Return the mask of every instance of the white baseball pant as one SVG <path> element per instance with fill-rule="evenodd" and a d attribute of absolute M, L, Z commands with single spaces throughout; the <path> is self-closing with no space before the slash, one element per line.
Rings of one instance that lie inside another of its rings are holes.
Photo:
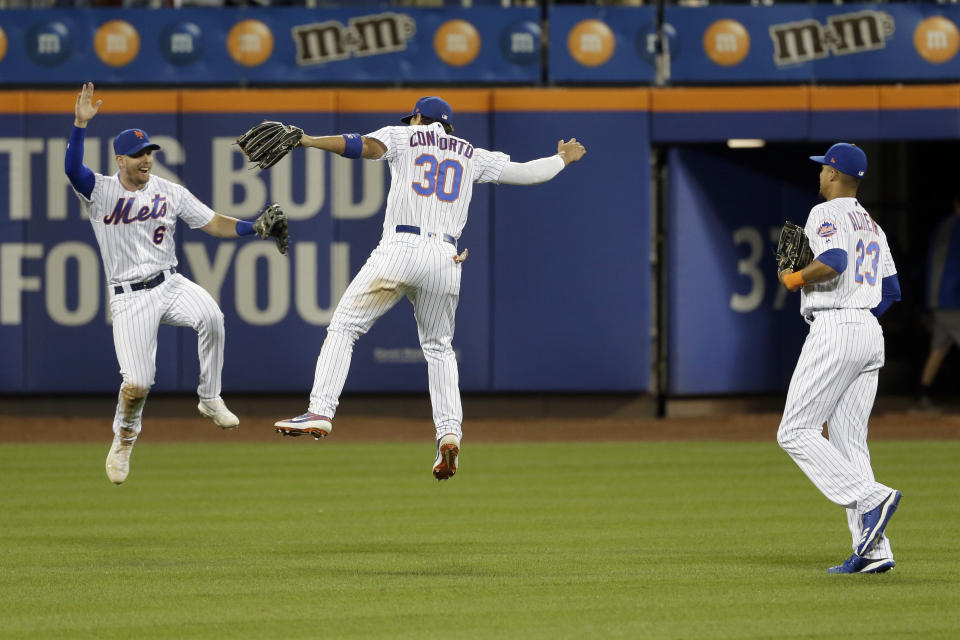
<path fill-rule="evenodd" d="M 847 518 L 854 549 L 860 537 L 860 514 L 878 505 L 893 489 L 875 481 L 867 441 L 869 417 L 877 390 L 878 373 L 884 362 L 884 344 L 882 330 L 876 319 L 868 310 L 838 309 L 816 311 L 790 384 L 783 416 L 777 435 L 778 442 L 820 491 L 833 502 L 847 508 Z M 889 541 L 884 535 L 868 554 L 868 558 L 893 558 Z M 827 422 L 828 438 L 823 437 L 823 424 Z"/>
<path fill-rule="evenodd" d="M 115 434 L 121 429 L 139 434 L 146 395 L 154 383 L 156 368 L 157 334 L 160 324 L 191 327 L 197 332 L 200 370 L 197 392 L 202 400 L 220 396 L 225 339 L 224 316 L 216 303 L 206 290 L 179 274 L 166 276 L 163 283 L 149 290 L 132 291 L 114 295 L 110 301 L 115 349 L 123 380 L 113 426 Z"/>
<path fill-rule="evenodd" d="M 455 262 L 456 247 L 438 237 L 399 233 L 382 240 L 341 297 L 330 323 L 317 363 L 309 408 L 310 412 L 333 418 L 347 377 L 356 340 L 370 329 L 376 321 L 405 295 L 412 302 L 421 346 L 428 366 L 429 388 L 437 437 L 450 433 L 462 436 L 462 409 L 457 361 L 452 346 L 461 277 L 461 265 Z"/>

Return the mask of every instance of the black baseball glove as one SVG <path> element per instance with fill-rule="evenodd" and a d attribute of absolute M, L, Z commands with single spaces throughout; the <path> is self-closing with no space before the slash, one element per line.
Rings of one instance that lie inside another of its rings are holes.
<path fill-rule="evenodd" d="M 253 227 L 255 232 L 260 238 L 265 239 L 273 237 L 281 254 L 286 255 L 289 243 L 288 224 L 287 217 L 278 204 L 274 203 L 265 208 L 254 222 Z"/>
<path fill-rule="evenodd" d="M 265 121 L 249 129 L 235 141 L 247 156 L 249 161 L 257 164 L 262 169 L 266 169 L 274 165 L 293 149 L 300 145 L 300 140 L 304 133 L 302 129 L 275 121 Z"/>
<path fill-rule="evenodd" d="M 777 248 L 775 252 L 778 274 L 786 270 L 799 271 L 813 261 L 813 256 L 808 239 L 803 228 L 787 220 L 781 231 Z"/>

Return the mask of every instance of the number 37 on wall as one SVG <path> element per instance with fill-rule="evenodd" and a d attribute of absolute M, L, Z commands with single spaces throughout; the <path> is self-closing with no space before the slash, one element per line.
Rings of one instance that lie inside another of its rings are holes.
<path fill-rule="evenodd" d="M 735 245 L 746 245 L 748 249 L 747 256 L 737 261 L 737 273 L 750 279 L 750 289 L 745 293 L 734 292 L 730 298 L 730 308 L 734 311 L 744 313 L 751 312 L 759 308 L 763 303 L 767 286 L 766 278 L 773 275 L 761 270 L 761 262 L 765 255 L 765 241 L 759 228 L 751 226 L 746 226 L 735 229 L 732 235 Z M 783 309 L 786 301 L 787 291 L 783 286 L 776 286 L 773 300 L 773 310 Z M 779 240 L 780 226 L 770 228 L 768 238 L 774 250 Z"/>

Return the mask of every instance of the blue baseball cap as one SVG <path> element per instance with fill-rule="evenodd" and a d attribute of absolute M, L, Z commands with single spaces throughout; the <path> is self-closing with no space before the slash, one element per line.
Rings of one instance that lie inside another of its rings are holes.
<path fill-rule="evenodd" d="M 146 148 L 155 149 L 160 149 L 160 146 L 151 142 L 146 132 L 140 129 L 128 129 L 119 133 L 114 140 L 113 145 L 116 155 L 133 155 Z"/>
<path fill-rule="evenodd" d="M 830 147 L 824 156 L 809 156 L 812 161 L 833 167 L 842 173 L 858 178 L 863 178 L 867 169 L 867 159 L 863 150 L 853 144 L 847 143 L 837 143 Z"/>
<path fill-rule="evenodd" d="M 401 119 L 401 122 L 408 123 L 415 115 L 420 114 L 425 117 L 450 125 L 452 131 L 453 124 L 452 120 L 453 114 L 452 109 L 448 103 L 439 97 L 431 96 L 428 96 L 419 98 L 411 114 Z"/>

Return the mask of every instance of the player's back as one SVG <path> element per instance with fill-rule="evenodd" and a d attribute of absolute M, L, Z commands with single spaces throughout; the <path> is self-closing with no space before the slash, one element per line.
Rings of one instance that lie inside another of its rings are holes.
<path fill-rule="evenodd" d="M 811 211 L 805 230 L 815 257 L 831 249 L 841 249 L 847 254 L 847 266 L 838 277 L 804 288 L 800 312 L 805 314 L 811 310 L 836 308 L 871 309 L 878 305 L 881 299 L 883 278 L 896 274 L 896 269 L 884 231 L 855 197 L 843 197 L 830 200 L 814 207 Z"/>
<path fill-rule="evenodd" d="M 386 127 L 367 135 L 383 142 L 388 149 L 383 158 L 388 161 L 391 172 L 391 184 L 384 223 L 384 233 L 389 235 L 397 225 L 410 225 L 429 231 L 448 234 L 458 238 L 466 222 L 474 183 L 495 181 L 509 158 L 506 154 L 474 147 L 469 141 L 445 132 L 440 122 L 427 125 Z"/>

